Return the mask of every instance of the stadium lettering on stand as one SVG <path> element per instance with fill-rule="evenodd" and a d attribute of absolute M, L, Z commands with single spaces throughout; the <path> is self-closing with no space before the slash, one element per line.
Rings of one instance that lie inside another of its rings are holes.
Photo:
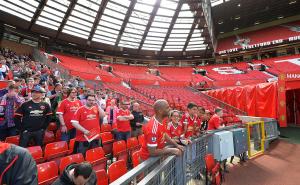
<path fill-rule="evenodd" d="M 300 74 L 287 74 L 287 76 L 285 77 L 292 79 L 300 79 Z"/>

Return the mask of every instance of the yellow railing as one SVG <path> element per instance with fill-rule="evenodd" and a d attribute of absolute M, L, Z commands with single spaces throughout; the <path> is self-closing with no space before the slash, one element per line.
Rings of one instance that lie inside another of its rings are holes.
<path fill-rule="evenodd" d="M 264 121 L 259 121 L 255 122 L 250 122 L 246 124 L 248 133 L 248 154 L 249 158 L 251 158 L 255 157 L 264 153 L 265 140 L 265 136 Z"/>

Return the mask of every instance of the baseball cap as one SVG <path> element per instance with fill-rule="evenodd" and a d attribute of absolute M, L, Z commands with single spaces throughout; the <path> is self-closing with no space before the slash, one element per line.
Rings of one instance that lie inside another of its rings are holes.
<path fill-rule="evenodd" d="M 33 87 L 32 92 L 35 92 L 46 93 L 45 89 L 40 86 L 41 85 L 37 85 Z"/>

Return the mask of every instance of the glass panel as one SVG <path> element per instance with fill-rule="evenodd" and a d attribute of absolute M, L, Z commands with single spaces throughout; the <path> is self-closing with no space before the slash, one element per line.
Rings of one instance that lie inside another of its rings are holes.
<path fill-rule="evenodd" d="M 173 29 L 171 33 L 189 33 L 190 31 L 191 30 L 183 29 Z"/>
<path fill-rule="evenodd" d="M 161 49 L 161 45 L 147 44 L 143 44 L 143 48 L 146 47 L 150 48 L 154 48 Z"/>
<path fill-rule="evenodd" d="M 117 46 L 122 47 L 135 49 L 138 49 L 139 46 L 134 45 L 130 45 L 120 44 Z"/>
<path fill-rule="evenodd" d="M 99 30 L 96 30 L 96 34 L 98 31 L 104 31 L 114 34 L 119 34 L 119 31 L 112 29 L 104 27 L 100 27 Z"/>
<path fill-rule="evenodd" d="M 163 8 L 159 8 L 157 12 L 157 15 L 169 16 L 172 17 L 174 15 L 175 11 L 173 10 L 171 10 Z"/>
<path fill-rule="evenodd" d="M 155 15 L 154 21 L 164 22 L 168 22 L 168 23 L 172 21 L 172 17 L 157 16 L 156 17 Z"/>
<path fill-rule="evenodd" d="M 140 43 L 141 39 L 132 38 L 130 37 L 122 36 L 121 40 L 128 41 L 136 42 Z"/>
<path fill-rule="evenodd" d="M 66 13 L 63 13 L 54 9 L 53 9 L 50 7 L 45 6 L 43 10 L 43 13 L 45 11 L 53 14 L 59 17 L 63 18 L 65 14 Z"/>
<path fill-rule="evenodd" d="M 57 30 L 58 27 L 51 25 L 47 23 L 42 22 L 38 20 L 37 19 L 36 24 L 37 24 L 41 26 L 42 26 L 55 30 Z"/>
<path fill-rule="evenodd" d="M 139 43 L 132 42 L 124 41 L 120 41 L 119 45 L 120 44 L 133 46 L 139 46 Z"/>
<path fill-rule="evenodd" d="M 109 9 L 105 9 L 104 12 L 105 15 L 107 15 L 118 18 L 118 19 L 122 19 L 122 21 L 125 17 L 125 14 L 119 13 L 115 11 L 113 11 Z"/>
<path fill-rule="evenodd" d="M 73 10 L 71 14 L 71 16 L 77 16 L 75 17 L 80 18 L 84 20 L 88 21 L 92 23 L 94 20 L 94 18 L 87 15 L 79 12 L 75 10 Z"/>
<path fill-rule="evenodd" d="M 91 40 L 98 42 L 110 45 L 114 45 L 115 43 L 116 42 L 112 42 L 100 39 L 94 38 Z"/>
<path fill-rule="evenodd" d="M 164 41 L 165 38 L 159 37 L 151 37 L 147 36 L 147 40 L 161 41 Z"/>
<path fill-rule="evenodd" d="M 129 22 L 131 22 L 143 25 L 147 25 L 148 24 L 148 20 L 137 18 L 131 16 L 129 19 Z"/>
<path fill-rule="evenodd" d="M 165 48 L 164 51 L 182 51 L 184 49 L 178 48 L 180 49 L 171 48 L 173 49 Z"/>
<path fill-rule="evenodd" d="M 89 36 L 89 32 L 88 32 L 78 29 L 72 27 L 67 25 L 64 26 L 64 30 L 67 29 L 67 30 L 76 32 L 80 34 Z"/>
<path fill-rule="evenodd" d="M 114 23 L 120 25 L 122 25 L 123 21 L 117 19 L 104 15 L 102 15 L 101 20 L 104 20 L 108 22 Z"/>
<path fill-rule="evenodd" d="M 211 2 L 211 6 L 214 7 L 215 6 L 223 3 L 223 0 L 213 0 L 215 1 L 212 0 Z"/>
<path fill-rule="evenodd" d="M 170 38 L 169 37 L 168 42 L 185 42 L 186 40 L 186 38 Z"/>
<path fill-rule="evenodd" d="M 8 11 L 4 10 L 7 8 L 2 8 L 2 10 L 8 13 L 15 15 L 24 14 L 21 18 L 25 17 L 23 18 L 27 17 L 25 16 L 32 18 L 33 14 L 34 13 L 28 12 L 30 11 L 24 10 L 24 9 L 9 3 L 10 2 L 2 1 L 0 6 L 2 7 L 4 6 L 12 10 L 6 10 Z M 29 20 L 31 20 L 30 18 Z"/>
<path fill-rule="evenodd" d="M 180 45 L 184 46 L 185 44 L 185 42 L 170 42 L 168 41 L 166 45 L 167 46 L 171 45 L 175 45 L 182 46 Z"/>
<path fill-rule="evenodd" d="M 143 4 L 137 3 L 136 2 L 134 9 L 148 13 L 151 13 L 153 9 L 153 6 Z"/>
<path fill-rule="evenodd" d="M 170 37 L 178 38 L 182 37 L 180 38 L 185 38 L 189 35 L 187 34 L 172 34 L 171 32 Z"/>
<path fill-rule="evenodd" d="M 197 37 L 201 37 L 201 33 L 195 33 L 191 36 L 194 38 Z"/>
<path fill-rule="evenodd" d="M 165 46 L 165 49 L 172 49 L 172 48 L 176 49 L 180 49 L 184 47 L 185 46 L 180 46 L 173 45 L 169 46 Z"/>
<path fill-rule="evenodd" d="M 117 29 L 115 30 L 120 30 L 121 26 L 114 23 L 111 23 L 104 21 L 101 20 L 100 22 L 100 26 L 104 26 L 110 28 Z"/>
<path fill-rule="evenodd" d="M 198 37 L 196 38 L 192 38 L 191 37 L 190 42 L 197 41 L 204 41 L 204 38 L 202 37 Z"/>
<path fill-rule="evenodd" d="M 38 7 L 39 4 L 40 3 L 35 0 L 26 0 L 26 2 L 34 7 Z"/>
<path fill-rule="evenodd" d="M 158 32 L 165 33 L 169 30 L 168 29 L 158 28 L 154 27 L 150 27 L 149 31 L 154 32 Z"/>
<path fill-rule="evenodd" d="M 180 11 L 178 17 L 193 17 L 193 13 L 190 11 Z"/>
<path fill-rule="evenodd" d="M 13 6 L 17 5 L 23 8 L 23 9 L 27 9 L 25 11 L 31 12 L 34 13 L 36 8 L 36 6 L 35 8 L 32 4 L 32 6 L 19 0 L 6 0 L 8 1 L 12 3 L 13 3 L 12 6 L 13 8 Z M 14 3 L 15 5 L 13 5 Z M 1 3 L 2 5 L 2 2 Z"/>
<path fill-rule="evenodd" d="M 112 34 L 107 32 L 101 31 L 97 31 L 97 34 L 105 36 L 112 38 L 117 38 L 118 36 L 118 34 Z"/>
<path fill-rule="evenodd" d="M 191 25 L 194 21 L 194 19 L 188 18 L 177 18 L 176 23 L 191 23 Z"/>
<path fill-rule="evenodd" d="M 139 25 L 135 24 L 129 22 L 129 24 L 128 22 L 126 26 L 129 28 L 137 29 L 142 30 L 144 31 L 146 27 L 146 26 Z"/>
<path fill-rule="evenodd" d="M 204 44 L 200 44 L 196 45 L 188 45 L 187 49 L 188 48 L 193 48 L 206 47 L 208 45 Z"/>
<path fill-rule="evenodd" d="M 76 28 L 78 27 L 80 29 L 84 30 L 88 32 L 91 30 L 91 27 L 88 27 L 84 25 L 79 24 L 75 22 L 69 21 L 71 20 L 68 20 L 67 25 L 68 25 L 72 26 Z"/>
<path fill-rule="evenodd" d="M 176 9 L 177 8 L 177 4 L 179 3 L 167 0 L 161 0 L 161 2 L 160 6 L 163 7 L 171 9 Z"/>
<path fill-rule="evenodd" d="M 177 28 L 190 29 L 192 25 L 193 24 L 175 24 L 174 26 L 175 30 Z"/>
<path fill-rule="evenodd" d="M 147 44 L 151 44 L 162 45 L 163 43 L 163 41 L 155 41 L 147 40 L 143 43 Z"/>
<path fill-rule="evenodd" d="M 62 20 L 63 18 L 53 15 L 44 11 L 40 14 L 42 15 L 40 16 L 47 17 L 58 22 L 62 22 Z"/>
<path fill-rule="evenodd" d="M 190 10 L 190 9 L 189 5 L 185 3 L 184 5 L 183 3 L 181 10 Z"/>
<path fill-rule="evenodd" d="M 114 4 L 115 3 L 108 2 L 106 6 L 106 8 L 110 8 L 109 9 L 117 11 L 122 13 L 125 14 L 127 13 L 128 8 L 126 8 L 122 6 Z"/>
<path fill-rule="evenodd" d="M 31 18 L 29 17 L 14 11 L 3 6 L 3 4 L 0 5 L 0 10 L 1 10 L 8 13 L 16 16 L 25 20 L 30 21 L 31 21 Z"/>
<path fill-rule="evenodd" d="M 186 51 L 191 51 L 202 50 L 206 50 L 206 46 L 205 48 L 200 47 L 198 48 L 187 48 Z"/>
<path fill-rule="evenodd" d="M 156 22 L 152 22 L 152 25 L 151 26 L 165 28 L 169 28 L 170 24 L 170 23 Z"/>
<path fill-rule="evenodd" d="M 110 0 L 124 6 L 128 7 L 130 5 L 130 1 L 128 0 Z"/>
<path fill-rule="evenodd" d="M 90 1 L 86 0 L 78 0 L 77 3 L 83 5 L 92 9 L 96 11 L 100 10 L 99 9 L 99 5 L 101 4 L 101 0 L 97 0 L 95 5 L 95 2 Z"/>
<path fill-rule="evenodd" d="M 47 5 L 62 11 L 62 12 L 66 12 L 68 8 L 68 7 L 62 5 L 58 3 L 53 1 L 54 0 L 49 0 L 47 3 Z"/>
<path fill-rule="evenodd" d="M 107 37 L 102 35 L 99 35 L 95 34 L 94 37 L 95 38 L 102 40 L 104 40 L 115 43 L 116 39 L 114 38 Z"/>
<path fill-rule="evenodd" d="M 128 28 L 125 28 L 125 31 L 128 32 L 132 33 L 137 34 L 143 35 L 145 33 L 142 31 L 130 28 L 126 27 Z"/>
<path fill-rule="evenodd" d="M 59 23 L 55 21 L 53 21 L 43 17 L 39 17 L 39 20 L 43 22 L 51 24 L 58 27 L 60 26 L 60 23 Z"/>
<path fill-rule="evenodd" d="M 156 48 L 146 47 L 142 47 L 143 50 L 147 50 L 160 51 L 160 48 Z"/>
<path fill-rule="evenodd" d="M 96 12 L 86 8 L 77 4 L 76 4 L 74 8 L 74 9 L 79 11 L 80 12 L 90 15 L 91 17 L 95 17 L 97 13 Z"/>
<path fill-rule="evenodd" d="M 144 3 L 145 4 L 154 5 L 156 2 L 156 0 L 137 0 L 137 2 Z"/>
<path fill-rule="evenodd" d="M 148 31 L 147 36 L 152 36 L 156 37 L 154 36 L 159 37 L 165 37 L 166 35 L 166 33 L 161 33 L 153 32 L 149 32 Z"/>
<path fill-rule="evenodd" d="M 142 39 L 142 35 L 134 34 L 133 33 L 123 32 L 123 36 L 134 38 L 138 39 Z"/>
<path fill-rule="evenodd" d="M 93 24 L 87 21 L 85 21 L 81 19 L 71 16 L 69 18 L 70 22 L 71 21 L 79 23 L 83 25 L 87 25 L 86 26 L 91 28 Z"/>
<path fill-rule="evenodd" d="M 77 33 L 73 31 L 65 30 L 65 28 L 62 32 L 75 36 L 85 39 L 88 39 L 88 36 Z"/>
<path fill-rule="evenodd" d="M 136 17 L 142 19 L 148 20 L 150 17 L 150 15 L 146 13 L 144 13 L 137 11 L 133 11 L 131 15 L 131 16 Z"/>

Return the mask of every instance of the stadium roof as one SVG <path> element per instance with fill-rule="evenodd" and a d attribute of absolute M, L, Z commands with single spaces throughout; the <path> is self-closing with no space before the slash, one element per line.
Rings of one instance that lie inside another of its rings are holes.
<path fill-rule="evenodd" d="M 122 51 L 133 51 L 137 54 L 143 55 L 148 54 L 162 55 L 171 52 L 173 56 L 179 55 L 194 54 L 198 55 L 212 51 L 209 34 L 207 32 L 207 28 L 203 14 L 202 8 L 199 9 L 199 1 L 193 0 L 71 0 L 2 0 L 0 6 L 0 10 L 6 13 L 1 18 L 4 22 L 12 23 L 12 25 L 19 26 L 26 30 L 32 31 L 55 40 L 65 40 L 69 42 L 100 50 L 107 50 L 115 52 Z M 12 21 L 7 17 L 7 13 L 16 16 L 19 20 Z"/>

